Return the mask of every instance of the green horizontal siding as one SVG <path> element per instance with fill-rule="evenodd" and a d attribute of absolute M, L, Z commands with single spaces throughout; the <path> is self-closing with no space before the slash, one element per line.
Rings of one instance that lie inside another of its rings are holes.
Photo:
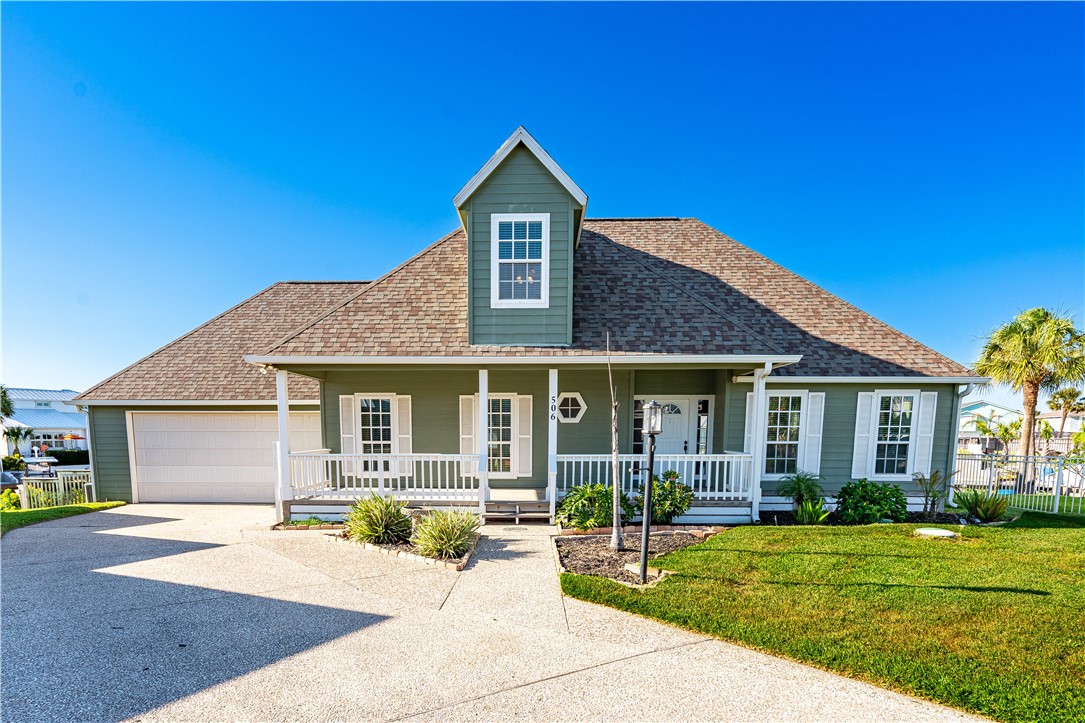
<path fill-rule="evenodd" d="M 825 393 L 825 398 L 821 466 L 822 485 L 827 495 L 835 495 L 843 484 L 851 480 L 856 414 L 859 393 L 893 389 L 907 389 L 938 393 L 932 456 L 932 470 L 946 471 L 950 468 L 956 433 L 955 413 L 956 389 L 951 385 L 902 385 L 816 384 L 805 385 L 791 384 L 773 386 L 770 381 L 769 390 L 804 390 Z M 745 395 L 752 390 L 752 384 L 734 384 L 730 395 L 732 400 L 727 413 L 727 449 L 741 450 L 743 445 L 745 420 Z M 765 494 L 775 494 L 779 483 L 765 480 L 761 486 Z M 899 484 L 907 494 L 915 494 L 919 491 L 912 482 Z"/>
<path fill-rule="evenodd" d="M 521 146 L 511 153 L 467 202 L 469 246 L 469 322 L 471 343 L 501 345 L 567 345 L 571 343 L 572 325 L 573 219 L 575 201 L 529 150 Z M 491 215 L 495 213 L 547 213 L 550 217 L 549 309 L 491 309 Z"/>

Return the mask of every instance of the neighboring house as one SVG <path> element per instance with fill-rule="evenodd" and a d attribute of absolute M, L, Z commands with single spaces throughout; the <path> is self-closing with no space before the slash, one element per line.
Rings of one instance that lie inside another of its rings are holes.
<path fill-rule="evenodd" d="M 550 516 L 557 499 L 574 485 L 610 478 L 610 413 L 607 367 L 608 336 L 620 415 L 621 486 L 632 492 L 640 484 L 644 450 L 639 430 L 641 404 L 654 398 L 667 407 L 655 470 L 676 468 L 697 495 L 687 521 L 751 519 L 762 509 L 790 506 L 775 492 L 782 476 L 798 470 L 819 473 L 830 496 L 849 480 L 864 477 L 898 483 L 914 498 L 913 473 L 950 469 L 954 463 L 961 394 L 976 374 L 693 218 L 587 218 L 587 196 L 522 127 L 511 136 L 453 200 L 463 226 L 373 282 L 277 283 L 79 396 L 89 410 L 96 482 L 101 498 L 147 501 L 283 501 L 295 515 L 330 510 L 354 495 L 391 492 L 421 504 L 478 506 L 480 510 Z M 288 450 L 271 451 L 276 440 L 289 436 Z"/>
<path fill-rule="evenodd" d="M 69 402 L 79 393 L 73 390 L 50 390 L 9 387 L 8 391 L 14 407 L 14 415 L 8 420 L 18 425 L 30 427 L 35 431 L 33 437 L 20 445 L 20 453 L 29 457 L 34 446 L 40 447 L 45 443 L 49 448 L 62 449 L 87 449 L 87 417 Z M 8 452 L 12 451 L 10 441 L 6 446 Z"/>
<path fill-rule="evenodd" d="M 982 417 L 989 425 L 1002 424 L 1010 424 L 1023 416 L 1021 411 L 983 400 L 977 400 L 962 405 L 959 417 L 958 436 L 958 445 L 961 450 L 974 454 L 995 452 L 1002 449 L 1002 443 L 996 439 L 982 435 L 978 429 L 976 423 L 977 417 Z"/>
<path fill-rule="evenodd" d="M 1063 432 L 1063 437 L 1069 437 L 1081 430 L 1085 424 L 1085 414 L 1079 414 L 1072 413 L 1067 415 Z M 1057 436 L 1062 420 L 1062 413 L 1059 411 L 1050 411 L 1039 414 L 1039 419 L 1049 421 Z"/>

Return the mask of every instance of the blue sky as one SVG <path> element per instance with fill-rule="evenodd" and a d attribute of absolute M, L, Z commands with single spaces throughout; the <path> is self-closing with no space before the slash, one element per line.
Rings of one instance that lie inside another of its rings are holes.
<path fill-rule="evenodd" d="M 3 381 L 9 385 L 86 388 L 278 279 L 374 278 L 456 226 L 451 197 L 518 124 L 524 124 L 589 195 L 591 216 L 695 216 L 959 361 L 973 362 L 984 334 L 1023 308 L 1041 305 L 1071 310 L 1080 322 L 1085 301 L 1085 74 L 1082 3 L 602 4 L 4 4 L 2 18 Z"/>

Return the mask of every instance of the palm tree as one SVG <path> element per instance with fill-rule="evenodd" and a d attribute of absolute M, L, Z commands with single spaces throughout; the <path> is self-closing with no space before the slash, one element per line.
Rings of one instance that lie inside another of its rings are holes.
<path fill-rule="evenodd" d="M 1010 443 L 1020 438 L 1022 419 L 1018 417 L 1008 424 L 994 421 L 977 414 L 973 416 L 976 428 L 983 436 L 997 439 L 1002 443 L 1005 455 L 1009 454 Z"/>
<path fill-rule="evenodd" d="M 19 445 L 23 442 L 32 438 L 34 434 L 33 428 L 22 426 L 13 426 L 5 429 L 3 433 L 4 437 L 13 445 L 13 454 L 19 455 Z"/>
<path fill-rule="evenodd" d="M 1038 426 L 1039 429 L 1038 436 L 1044 443 L 1043 451 L 1045 456 L 1049 454 L 1050 448 L 1050 441 L 1056 435 L 1053 426 L 1045 419 L 1040 419 Z"/>
<path fill-rule="evenodd" d="M 1047 309 L 1038 307 L 1020 313 L 1014 319 L 995 330 L 988 339 L 976 364 L 976 371 L 996 383 L 1010 387 L 1024 396 L 1022 432 L 1023 454 L 1030 455 L 1034 450 L 1034 434 L 1037 402 L 1040 390 L 1055 390 L 1064 385 L 1085 381 L 1085 332 L 1076 328 L 1072 318 Z"/>
<path fill-rule="evenodd" d="M 11 418 L 14 414 L 14 406 L 8 390 L 6 386 L 0 383 L 0 418 Z"/>
<path fill-rule="evenodd" d="M 1064 387 L 1053 392 L 1048 402 L 1049 409 L 1061 412 L 1061 419 L 1058 434 L 1059 438 L 1063 438 L 1066 421 L 1069 414 L 1080 414 L 1085 413 L 1085 398 L 1083 398 L 1081 390 L 1074 387 Z"/>

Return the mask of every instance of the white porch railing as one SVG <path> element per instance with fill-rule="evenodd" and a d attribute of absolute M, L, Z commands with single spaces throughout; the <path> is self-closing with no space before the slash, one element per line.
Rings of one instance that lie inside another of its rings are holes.
<path fill-rule="evenodd" d="M 679 481 L 694 489 L 694 500 L 717 501 L 750 501 L 752 496 L 752 455 L 737 453 L 721 454 L 679 455 L 656 454 L 654 472 L 658 477 L 663 471 L 674 470 L 679 474 Z M 561 497 L 574 487 L 590 483 L 611 483 L 612 467 L 612 455 L 557 455 L 557 497 Z M 638 493 L 645 476 L 642 466 L 646 463 L 646 455 L 619 455 L 621 490 L 632 497 Z"/>
<path fill-rule="evenodd" d="M 345 499 L 363 497 L 374 493 L 381 496 L 395 496 L 411 500 L 442 501 L 478 501 L 477 456 L 460 454 L 332 454 L 321 451 L 289 454 L 290 485 L 293 498 L 334 498 Z"/>

